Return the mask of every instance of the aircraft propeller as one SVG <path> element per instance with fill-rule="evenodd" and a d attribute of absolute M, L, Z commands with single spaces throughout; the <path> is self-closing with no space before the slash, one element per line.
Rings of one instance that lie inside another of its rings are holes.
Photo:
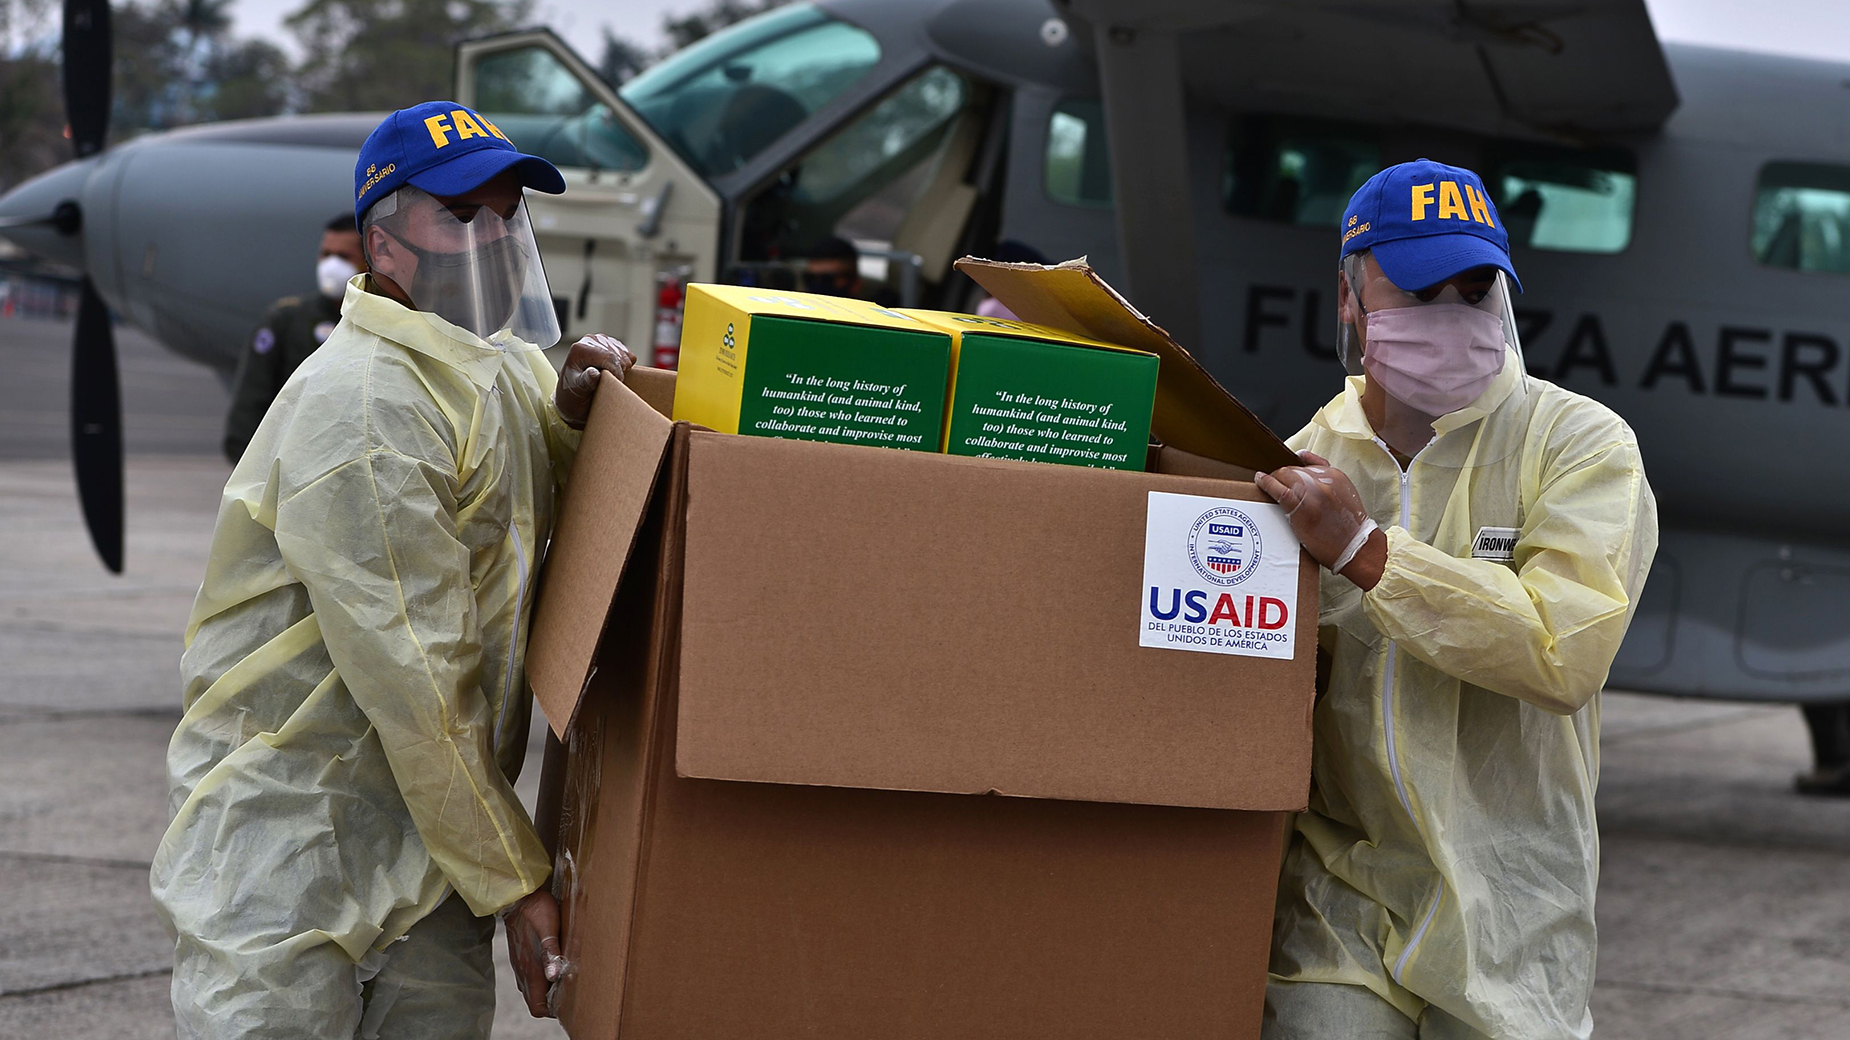
<path fill-rule="evenodd" d="M 94 545 L 106 567 L 113 573 L 122 573 L 124 550 L 124 500 L 122 418 L 116 347 L 107 307 L 86 271 L 83 278 L 73 346 L 71 401 L 73 461 L 83 515 Z M 108 0 L 65 0 L 63 7 L 62 76 L 66 115 L 77 159 L 100 153 L 106 142 L 111 96 L 111 23 Z M 65 201 L 50 215 L 33 221 L 50 223 L 66 236 L 80 232 L 83 214 L 75 201 Z"/>

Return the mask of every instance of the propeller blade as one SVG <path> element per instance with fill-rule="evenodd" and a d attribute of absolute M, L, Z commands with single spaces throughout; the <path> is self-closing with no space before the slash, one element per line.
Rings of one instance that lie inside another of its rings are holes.
<path fill-rule="evenodd" d="M 88 276 L 84 278 L 74 337 L 71 400 L 73 461 L 83 515 L 95 547 L 109 571 L 121 574 L 124 560 L 124 490 L 120 392 L 115 344 L 107 306 Z M 63 0 L 62 73 L 66 117 L 78 159 L 101 152 L 107 139 L 112 73 L 111 22 L 108 0 Z M 74 202 L 58 206 L 52 220 L 65 234 L 74 234 L 82 222 Z"/>
<path fill-rule="evenodd" d="M 65 0 L 63 8 L 63 81 L 65 108 L 77 157 L 82 158 L 102 151 L 107 137 L 111 90 L 111 22 L 108 0 Z"/>
<path fill-rule="evenodd" d="M 116 350 L 107 306 L 87 276 L 83 283 L 75 333 L 71 382 L 72 446 L 80 503 L 94 546 L 110 572 L 121 574 L 124 560 L 124 498 L 121 411 Z"/>

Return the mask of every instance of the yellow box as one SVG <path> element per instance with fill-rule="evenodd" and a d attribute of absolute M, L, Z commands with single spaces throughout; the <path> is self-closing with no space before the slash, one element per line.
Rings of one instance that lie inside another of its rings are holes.
<path fill-rule="evenodd" d="M 1159 367 L 1157 355 L 1058 329 L 1014 320 L 938 311 L 906 310 L 901 312 L 952 335 L 951 385 L 946 397 L 942 451 L 951 454 L 1132 470 L 1144 469 Z"/>
<path fill-rule="evenodd" d="M 689 285 L 672 416 L 722 432 L 936 451 L 940 450 L 951 345 L 950 333 L 902 313 L 853 299 L 725 285 Z"/>

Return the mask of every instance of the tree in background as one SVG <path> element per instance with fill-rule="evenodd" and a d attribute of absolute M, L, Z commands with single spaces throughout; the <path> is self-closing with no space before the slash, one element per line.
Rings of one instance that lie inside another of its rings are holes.
<path fill-rule="evenodd" d="M 0 0 L 0 50 L 10 54 L 16 47 L 42 37 L 48 32 L 55 36 L 58 30 L 58 8 L 49 0 Z"/>
<path fill-rule="evenodd" d="M 607 25 L 603 29 L 603 52 L 594 67 L 601 77 L 615 88 L 655 62 L 725 27 L 783 5 L 790 0 L 709 0 L 704 6 L 682 16 L 664 15 L 663 30 L 669 41 L 663 49 L 653 52 L 629 39 L 618 35 Z"/>
<path fill-rule="evenodd" d="M 212 53 L 202 67 L 205 80 L 214 85 L 209 104 L 201 113 L 205 120 L 256 118 L 280 114 L 290 110 L 289 83 L 293 73 L 288 57 L 279 47 L 265 40 L 252 39 L 240 41 Z"/>
<path fill-rule="evenodd" d="M 288 58 L 273 44 L 259 40 L 234 38 L 230 33 L 229 0 L 120 0 L 111 7 L 114 44 L 112 139 L 119 142 L 140 133 L 203 122 L 280 114 L 290 106 Z M 55 0 L 0 0 L 0 186 L 9 186 L 72 158 L 62 98 L 60 41 L 61 5 Z"/>
<path fill-rule="evenodd" d="M 454 91 L 454 46 L 462 40 L 523 26 L 531 11 L 531 0 L 311 0 L 284 21 L 301 45 L 305 56 L 297 71 L 303 111 L 383 111 L 397 109 L 426 100 L 448 97 Z"/>
<path fill-rule="evenodd" d="M 72 158 L 72 145 L 64 136 L 65 123 L 58 63 L 55 54 L 42 47 L 0 57 L 0 185 L 10 185 Z"/>
<path fill-rule="evenodd" d="M 182 115 L 187 123 L 276 115 L 286 110 L 290 101 L 286 86 L 290 73 L 289 60 L 277 46 L 264 40 L 235 40 L 229 37 L 231 0 L 163 0 L 161 16 L 178 24 L 179 71 L 186 86 Z"/>
<path fill-rule="evenodd" d="M 71 143 L 64 138 L 64 120 L 57 50 L 57 9 L 46 0 L 0 0 L 0 106 L 0 184 L 11 185 L 72 157 Z"/>
<path fill-rule="evenodd" d="M 224 37 L 230 27 L 231 21 L 227 11 L 232 0 L 173 0 L 171 11 L 186 39 L 185 51 L 189 57 L 196 57 L 211 40 Z"/>
<path fill-rule="evenodd" d="M 664 16 L 663 28 L 670 42 L 663 56 L 685 47 L 725 27 L 785 4 L 789 0 L 710 0 L 705 6 L 680 17 Z"/>
<path fill-rule="evenodd" d="M 602 30 L 603 36 L 602 52 L 594 67 L 599 76 L 612 87 L 619 86 L 654 62 L 656 55 L 628 38 L 617 36 L 609 26 L 605 25 Z"/>
<path fill-rule="evenodd" d="M 117 0 L 112 9 L 115 55 L 111 136 L 117 142 L 141 133 L 218 120 L 269 116 L 295 111 L 384 111 L 452 93 L 456 42 L 522 26 L 531 18 L 533 0 L 308 0 L 284 21 L 302 46 L 303 61 L 293 68 L 286 54 L 270 41 L 231 35 L 231 0 Z M 59 0 L 0 0 L 0 188 L 10 185 L 70 159 L 60 84 Z M 603 52 L 595 68 L 614 87 L 663 57 L 731 24 L 783 4 L 787 0 L 706 0 L 687 14 L 663 17 L 663 30 L 670 43 L 658 53 L 605 29 Z"/>
<path fill-rule="evenodd" d="M 234 38 L 230 33 L 229 0 L 154 0 L 113 4 L 112 14 L 115 61 L 112 136 L 118 140 L 138 133 L 219 120 L 277 115 L 289 109 L 287 56 L 268 41 Z"/>

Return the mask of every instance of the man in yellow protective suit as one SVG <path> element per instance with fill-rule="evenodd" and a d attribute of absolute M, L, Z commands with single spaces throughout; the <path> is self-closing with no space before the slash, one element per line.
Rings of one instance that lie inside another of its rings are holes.
<path fill-rule="evenodd" d="M 1259 485 L 1285 508 L 1307 551 L 1328 569 L 1321 605 L 1320 651 L 1329 655 L 1329 684 L 1316 705 L 1310 809 L 1295 820 L 1282 866 L 1264 1030 L 1265 1038 L 1586 1038 L 1593 1030 L 1588 1001 L 1594 978 L 1599 694 L 1641 591 L 1657 542 L 1656 510 L 1631 429 L 1605 406 L 1525 374 L 1507 292 L 1515 280 L 1503 229 L 1481 181 L 1469 171 L 1423 160 L 1383 170 L 1357 191 L 1344 216 L 1338 308 L 1349 383 L 1291 442 L 1306 464 L 1259 476 Z"/>
<path fill-rule="evenodd" d="M 557 974 L 558 907 L 545 886 L 551 863 L 511 785 L 522 764 L 531 709 L 522 666 L 535 571 L 599 376 L 620 378 L 634 359 L 616 341 L 594 336 L 574 344 L 559 378 L 540 350 L 560 334 L 520 189 L 562 192 L 563 178 L 546 160 L 518 153 L 491 122 L 455 103 L 431 102 L 389 115 L 364 145 L 356 171 L 356 212 L 371 270 L 347 285 L 338 327 L 283 387 L 227 483 L 182 659 L 185 712 L 168 749 L 172 818 L 150 872 L 156 907 L 176 936 L 172 995 L 180 1038 L 487 1037 L 493 1014 L 493 916 L 505 911 L 511 952 L 532 1012 L 543 1015 L 547 981 Z"/>

